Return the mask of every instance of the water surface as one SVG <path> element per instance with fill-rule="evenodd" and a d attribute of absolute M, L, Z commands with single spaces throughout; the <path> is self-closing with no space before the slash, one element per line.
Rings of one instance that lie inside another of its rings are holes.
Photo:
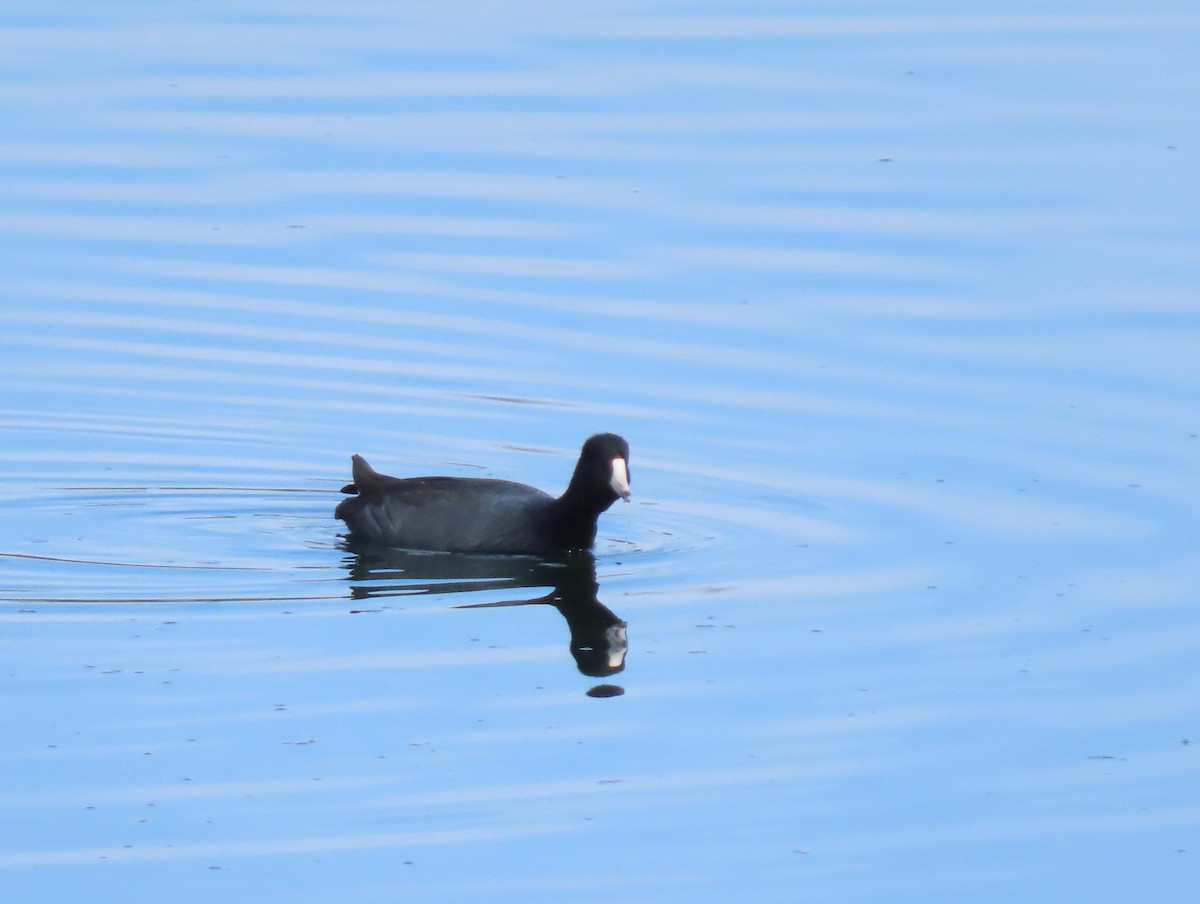
<path fill-rule="evenodd" d="M 426 10 L 267 1 L 194 10 L 108 3 L 0 16 L 0 234 L 0 476 L 1 768 L 0 885 L 10 898 L 176 899 L 636 901 L 1185 900 L 1200 879 L 1200 670 L 1197 666 L 1198 217 L 1196 13 L 1185 4 L 1069 3 L 988 12 L 865 2 L 823 11 L 790 4 L 458 4 Z M 595 555 L 556 562 L 359 554 L 331 516 L 355 451 L 388 473 L 493 476 L 560 490 L 585 436 L 604 429 L 631 440 L 634 501 L 604 515 Z"/>

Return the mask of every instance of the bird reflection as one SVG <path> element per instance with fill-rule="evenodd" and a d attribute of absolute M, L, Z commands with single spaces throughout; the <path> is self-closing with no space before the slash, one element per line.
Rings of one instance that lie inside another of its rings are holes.
<path fill-rule="evenodd" d="M 352 554 L 346 561 L 354 599 L 401 595 L 438 594 L 551 587 L 552 591 L 542 596 L 456 606 L 463 609 L 540 605 L 553 606 L 566 620 L 570 633 L 570 651 L 581 674 L 593 677 L 608 677 L 624 670 L 627 642 L 626 623 L 599 601 L 595 559 L 591 552 L 577 551 L 549 557 L 450 554 L 417 552 L 347 543 L 345 549 Z"/>

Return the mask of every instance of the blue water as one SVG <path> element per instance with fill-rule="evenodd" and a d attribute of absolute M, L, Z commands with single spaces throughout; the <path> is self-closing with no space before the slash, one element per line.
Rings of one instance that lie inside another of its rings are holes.
<path fill-rule="evenodd" d="M 969 9 L 936 4 L 462 4 L 262 3 L 78 5 L 0 13 L 0 453 L 0 887 L 6 900 L 129 900 L 926 901 L 1187 900 L 1200 880 L 1200 614 L 1196 586 L 1200 491 L 1200 225 L 1199 15 L 1185 3 L 1057 3 Z M 355 451 L 388 473 L 493 476 L 561 490 L 584 437 L 606 429 L 630 439 L 634 500 L 603 515 L 595 557 L 571 564 L 354 554 L 331 516 Z"/>

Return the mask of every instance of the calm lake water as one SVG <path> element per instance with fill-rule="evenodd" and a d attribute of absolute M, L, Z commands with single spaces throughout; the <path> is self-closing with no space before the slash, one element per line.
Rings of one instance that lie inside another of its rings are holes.
<path fill-rule="evenodd" d="M 1200 13 L 1183 0 L 993 5 L 614 2 L 395 4 L 217 0 L 206 4 L 69 3 L 0 13 L 0 500 L 0 888 L 6 901 L 600 901 L 1183 901 L 1200 883 L 1200 117 Z M 568 561 L 353 554 L 332 514 L 355 451 L 388 473 L 496 476 L 561 490 L 584 437 L 619 431 L 632 443 L 633 502 L 603 515 L 595 556 Z"/>

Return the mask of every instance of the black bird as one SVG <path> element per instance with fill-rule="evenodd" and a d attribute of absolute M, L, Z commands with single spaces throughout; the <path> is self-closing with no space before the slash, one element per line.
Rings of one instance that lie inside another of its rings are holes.
<path fill-rule="evenodd" d="M 339 503 L 334 514 L 349 526 L 351 539 L 403 549 L 488 554 L 539 554 L 593 547 L 599 516 L 619 498 L 629 501 L 629 446 L 625 439 L 612 433 L 592 435 L 584 444 L 573 475 L 565 492 L 557 498 L 527 485 L 497 479 L 440 477 L 394 478 L 375 471 L 360 455 L 352 455 L 353 482 L 342 490 L 355 495 Z"/>

